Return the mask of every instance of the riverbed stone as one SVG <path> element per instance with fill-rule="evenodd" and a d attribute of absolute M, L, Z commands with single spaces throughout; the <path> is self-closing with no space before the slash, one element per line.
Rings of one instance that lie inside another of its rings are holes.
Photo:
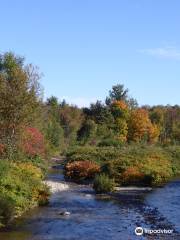
<path fill-rule="evenodd" d="M 60 210 L 59 215 L 64 216 L 70 216 L 72 214 L 68 211 L 61 211 Z"/>

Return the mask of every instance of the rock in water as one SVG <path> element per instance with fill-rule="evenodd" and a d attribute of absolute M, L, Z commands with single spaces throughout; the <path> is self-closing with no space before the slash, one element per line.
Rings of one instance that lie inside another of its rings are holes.
<path fill-rule="evenodd" d="M 71 213 L 67 211 L 62 211 L 58 213 L 60 214 L 59 215 L 65 216 L 69 216 Z"/>

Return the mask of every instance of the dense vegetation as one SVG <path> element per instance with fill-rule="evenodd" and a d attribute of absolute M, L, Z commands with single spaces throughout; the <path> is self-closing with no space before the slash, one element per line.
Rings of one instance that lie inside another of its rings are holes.
<path fill-rule="evenodd" d="M 1 208 L 0 213 L 1 219 L 1 225 L 8 223 L 14 216 L 19 216 L 25 211 L 34 206 L 46 204 L 49 194 L 47 187 L 42 182 L 43 175 L 41 169 L 35 166 L 31 163 L 15 163 L 7 161 L 0 161 L 0 202 Z"/>
<path fill-rule="evenodd" d="M 40 76 L 37 68 L 32 65 L 24 65 L 24 59 L 11 53 L 5 53 L 4 55 L 0 55 L 0 226 L 4 226 L 15 217 L 19 216 L 27 210 L 38 205 L 43 205 L 48 202 L 49 190 L 46 185 L 43 184 L 43 179 L 45 175 L 47 163 L 46 159 L 47 159 L 49 153 L 48 149 L 50 144 L 48 138 L 45 137 L 46 127 L 43 123 L 43 107 L 41 88 L 39 84 L 39 80 Z"/>
<path fill-rule="evenodd" d="M 76 145 L 70 147 L 66 153 L 68 164 L 74 162 L 78 162 L 81 169 L 80 163 L 84 161 L 90 161 L 99 165 L 100 169 L 100 176 L 95 178 L 95 185 L 104 188 L 103 181 L 114 180 L 117 185 L 149 185 L 153 186 L 162 185 L 171 178 L 180 174 L 180 108 L 178 105 L 174 106 L 153 106 L 155 107 L 146 106 L 138 107 L 137 101 L 128 96 L 128 89 L 124 89 L 124 85 L 117 85 L 112 87 L 104 104 L 98 100 L 95 104 L 91 104 L 89 108 L 82 109 L 84 117 L 80 128 L 77 133 L 77 141 Z M 69 172 L 67 175 L 73 179 L 73 173 L 71 177 Z M 100 192 L 96 186 L 95 191 Z M 86 176 L 86 168 L 83 175 Z"/>
<path fill-rule="evenodd" d="M 69 104 L 64 100 L 60 103 L 54 95 L 44 102 L 41 86 L 39 82 L 41 75 L 36 67 L 31 64 L 25 65 L 24 58 L 17 56 L 12 53 L 6 53 L 0 56 L 0 226 L 6 225 L 12 219 L 34 206 L 44 204 L 48 202 L 49 191 L 42 181 L 45 176 L 50 155 L 61 154 L 66 154 L 67 160 L 65 171 L 67 177 L 76 180 L 94 180 L 94 187 L 97 192 L 113 191 L 114 184 L 158 185 L 164 183 L 170 178 L 180 173 L 180 106 L 145 106 L 139 107 L 136 100 L 128 96 L 128 90 L 122 85 L 113 86 L 104 103 L 100 101 L 91 104 L 89 108 L 80 108 Z"/>
<path fill-rule="evenodd" d="M 162 185 L 169 179 L 180 174 L 180 125 L 180 108 L 178 105 L 174 106 L 160 106 L 150 107 L 148 106 L 138 107 L 136 100 L 128 97 L 128 90 L 122 85 L 115 85 L 111 90 L 104 104 L 98 101 L 94 104 L 91 104 L 90 108 L 83 108 L 84 119 L 81 127 L 77 133 L 77 142 L 76 146 L 69 148 L 66 153 L 68 164 L 72 162 L 77 162 L 90 161 L 99 165 L 102 177 L 97 177 L 95 181 L 102 185 L 102 179 L 113 179 L 119 185 Z M 85 171 L 83 174 L 86 175 Z"/>
<path fill-rule="evenodd" d="M 111 178 L 115 180 L 118 185 L 127 185 L 131 184 L 140 185 L 160 185 L 166 182 L 170 178 L 179 174 L 179 162 L 180 146 L 171 146 L 165 147 L 152 145 L 142 144 L 128 144 L 118 147 L 111 146 L 107 147 L 96 147 L 92 146 L 84 147 L 75 147 L 71 149 L 67 152 L 67 157 L 68 163 L 72 162 L 91 161 L 99 165 L 101 169 L 101 172 L 106 174 Z"/>

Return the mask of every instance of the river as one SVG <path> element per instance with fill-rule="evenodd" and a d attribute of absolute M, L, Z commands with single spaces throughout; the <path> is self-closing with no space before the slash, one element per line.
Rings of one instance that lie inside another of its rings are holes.
<path fill-rule="evenodd" d="M 8 228 L 0 232 L 0 240 L 111 240 L 162 239 L 171 239 L 176 240 L 180 239 L 180 180 L 176 180 L 172 181 L 162 188 L 156 188 L 151 191 L 135 190 L 122 190 L 115 194 L 109 195 L 95 195 L 90 185 L 81 185 L 65 181 L 63 176 L 61 164 L 56 163 L 50 172 L 48 178 L 48 182 L 56 185 L 61 184 L 59 189 L 55 189 L 52 195 L 48 206 L 36 208 L 30 211 L 20 218 L 15 220 Z M 136 236 L 134 232 L 136 227 L 140 227 L 148 229 L 168 229 L 173 230 L 173 234 L 158 234 L 160 235 L 144 234 L 141 236 Z M 63 211 L 68 211 L 72 214 L 68 216 L 59 215 Z"/>

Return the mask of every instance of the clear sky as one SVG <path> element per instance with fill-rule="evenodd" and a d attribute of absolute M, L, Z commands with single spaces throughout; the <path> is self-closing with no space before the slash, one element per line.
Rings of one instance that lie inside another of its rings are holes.
<path fill-rule="evenodd" d="M 61 99 L 65 98 L 70 102 L 81 105 L 85 105 L 97 99 L 104 100 L 112 86 L 118 83 L 122 83 L 130 90 L 130 94 L 137 99 L 140 105 L 145 104 L 153 105 L 156 104 L 180 104 L 180 0 L 0 0 L 0 53 L 10 50 L 26 57 L 26 61 L 38 65 L 44 74 L 42 81 L 45 97 L 54 95 Z"/>

